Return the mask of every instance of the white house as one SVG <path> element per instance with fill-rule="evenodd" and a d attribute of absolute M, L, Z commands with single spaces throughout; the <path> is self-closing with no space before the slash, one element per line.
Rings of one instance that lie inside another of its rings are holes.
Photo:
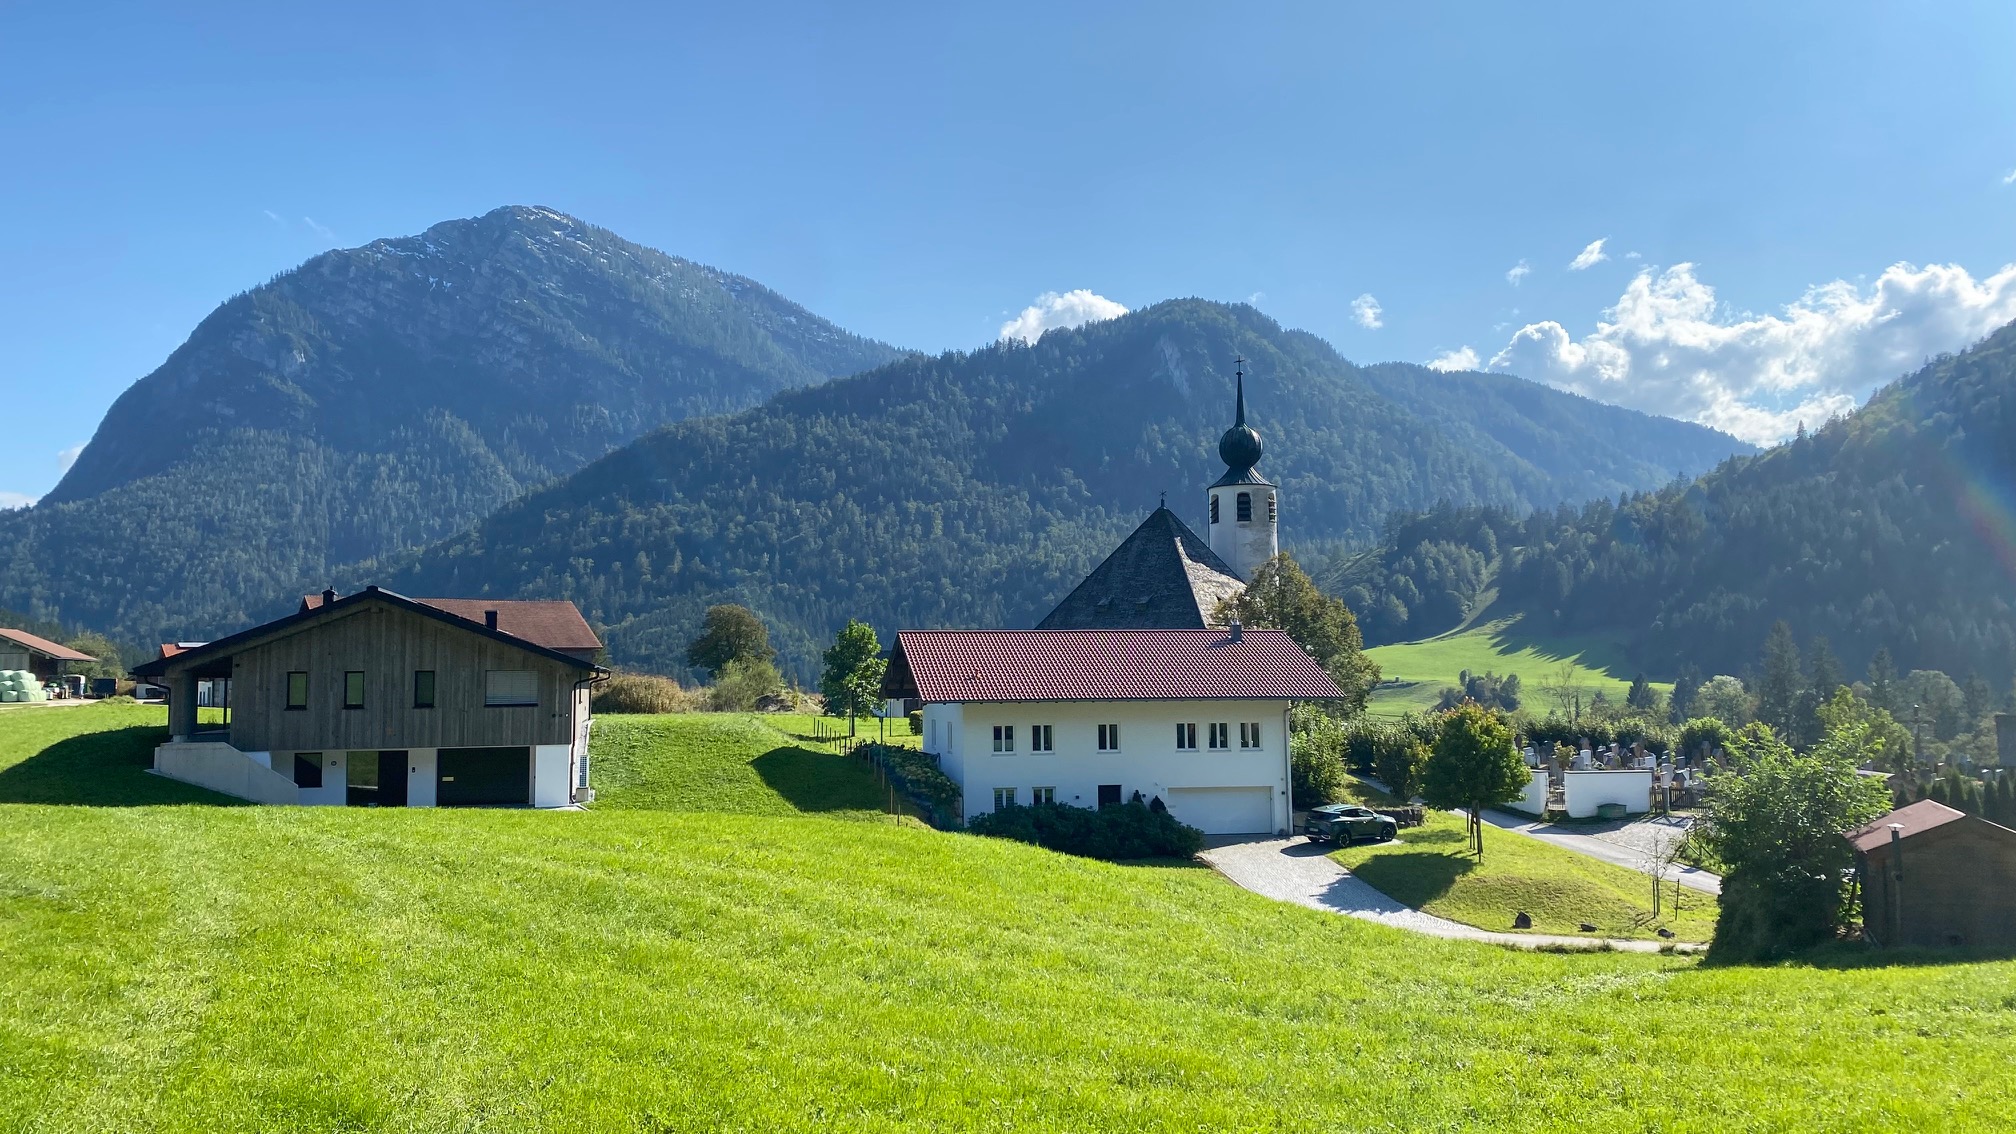
<path fill-rule="evenodd" d="M 1292 702 L 1341 696 L 1328 674 L 1284 632 L 1230 629 L 900 630 L 885 677 L 884 696 L 920 698 L 924 705 L 924 748 L 963 789 L 963 815 L 969 818 L 1008 804 L 1058 803 L 1091 807 L 1124 802 L 1138 792 L 1144 799 L 1160 798 L 1175 817 L 1210 834 L 1286 833 L 1291 825 L 1288 714 Z"/>

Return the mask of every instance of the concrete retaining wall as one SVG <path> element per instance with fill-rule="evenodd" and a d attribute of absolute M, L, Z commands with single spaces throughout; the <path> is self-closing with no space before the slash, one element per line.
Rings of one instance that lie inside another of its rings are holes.
<path fill-rule="evenodd" d="M 238 798 L 265 804 L 297 804 L 300 792 L 290 778 L 281 775 L 246 753 L 224 743 L 172 742 L 156 747 L 154 770 L 164 776 Z"/>

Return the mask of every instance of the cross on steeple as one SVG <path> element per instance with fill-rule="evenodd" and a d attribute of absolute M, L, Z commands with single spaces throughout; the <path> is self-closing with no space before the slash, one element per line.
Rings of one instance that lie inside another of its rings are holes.
<path fill-rule="evenodd" d="M 1235 358 L 1235 384 L 1236 392 L 1235 427 L 1244 425 L 1246 420 L 1243 397 L 1243 356 Z"/>

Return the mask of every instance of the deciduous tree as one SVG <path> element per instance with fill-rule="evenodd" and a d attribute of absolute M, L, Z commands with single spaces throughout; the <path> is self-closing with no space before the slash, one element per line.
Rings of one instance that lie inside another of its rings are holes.
<path fill-rule="evenodd" d="M 1245 626 L 1283 630 L 1328 672 L 1344 693 L 1343 708 L 1347 714 L 1361 712 L 1379 676 L 1378 666 L 1363 653 L 1363 640 L 1354 614 L 1342 600 L 1322 593 L 1290 555 L 1283 552 L 1259 567 L 1242 595 L 1220 607 L 1219 618 L 1238 617 Z"/>
<path fill-rule="evenodd" d="M 1436 742 L 1423 768 L 1420 794 L 1432 807 L 1461 809 L 1467 811 L 1472 849 L 1481 859 L 1483 852 L 1481 811 L 1485 808 L 1521 798 L 1532 777 L 1514 743 L 1512 730 L 1503 714 L 1469 703 L 1442 715 Z"/>
<path fill-rule="evenodd" d="M 869 624 L 851 619 L 837 634 L 834 644 L 823 654 L 824 667 L 820 679 L 820 690 L 825 699 L 827 714 L 850 717 L 850 734 L 853 728 L 852 718 L 873 705 L 880 698 L 880 688 L 886 666 L 877 635 Z"/>
<path fill-rule="evenodd" d="M 770 662 L 775 656 L 766 627 L 753 611 L 739 604 L 720 604 L 709 607 L 704 615 L 702 633 L 687 647 L 686 658 L 688 665 L 718 677 L 730 663 L 739 660 Z"/>

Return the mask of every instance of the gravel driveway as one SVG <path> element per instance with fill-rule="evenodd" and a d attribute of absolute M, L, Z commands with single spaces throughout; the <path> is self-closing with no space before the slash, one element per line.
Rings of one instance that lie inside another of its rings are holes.
<path fill-rule="evenodd" d="M 1495 932 L 1482 930 L 1406 907 L 1359 879 L 1327 856 L 1328 844 L 1313 844 L 1301 836 L 1244 841 L 1215 841 L 1200 857 L 1239 886 L 1266 897 L 1440 937 L 1488 942 L 1522 948 L 1561 947 L 1595 948 L 1605 944 L 1620 950 L 1656 952 L 1666 945 L 1662 942 Z M 1689 945 L 1674 945 L 1678 951 L 1693 951 Z"/>

